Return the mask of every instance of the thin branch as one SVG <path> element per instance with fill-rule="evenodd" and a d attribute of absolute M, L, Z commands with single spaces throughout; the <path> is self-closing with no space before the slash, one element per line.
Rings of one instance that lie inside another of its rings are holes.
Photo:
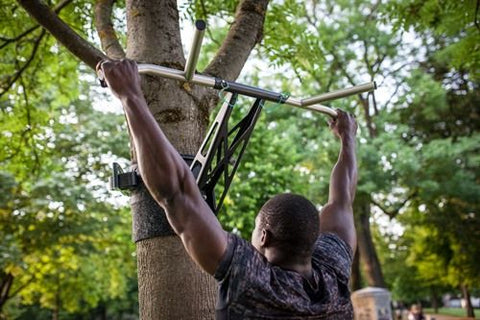
<path fill-rule="evenodd" d="M 474 21 L 475 25 L 480 32 L 480 25 L 478 19 L 477 20 L 479 10 L 480 8 L 480 0 L 477 0 L 475 13 L 474 17 Z"/>
<path fill-rule="evenodd" d="M 20 286 L 8 296 L 9 299 L 14 297 L 22 290 L 32 283 L 34 280 L 35 279 L 33 275 L 27 282 Z"/>
<path fill-rule="evenodd" d="M 14 278 L 12 274 L 10 273 L 9 272 L 3 280 L 0 286 L 0 310 L 5 303 L 8 299 L 9 298 L 9 294 Z"/>
<path fill-rule="evenodd" d="M 39 0 L 17 0 L 19 3 L 31 16 L 35 20 L 44 28 L 48 31 L 73 54 L 93 69 L 95 69 L 96 65 L 98 62 L 107 58 L 107 56 L 88 42 L 75 32 L 63 21 L 47 6 Z"/>
<path fill-rule="evenodd" d="M 209 14 L 206 8 L 204 0 L 201 0 L 200 3 L 202 11 L 202 18 L 206 20 Z M 210 40 L 217 45 L 219 46 L 222 44 L 217 40 L 215 39 L 212 32 L 211 33 L 211 29 L 207 28 L 206 31 L 209 36 Z"/>
<path fill-rule="evenodd" d="M 378 85 L 379 87 L 382 86 L 386 79 L 390 76 L 395 74 L 399 71 L 407 66 L 411 65 L 411 62 L 405 62 L 407 63 L 403 64 L 397 68 L 393 70 L 392 70 L 387 73 L 383 75 L 383 79 L 381 83 Z"/>
<path fill-rule="evenodd" d="M 363 40 L 364 48 L 363 58 L 367 68 L 371 77 L 373 77 L 374 72 L 373 70 L 373 66 L 370 62 L 368 55 L 368 44 L 366 40 Z"/>
<path fill-rule="evenodd" d="M 235 19 L 226 37 L 216 55 L 205 70 L 205 73 L 228 80 L 235 80 L 240 73 L 251 51 L 256 44 L 260 42 L 263 36 L 263 29 L 266 12 L 269 0 L 244 0 L 239 3 L 235 17 Z"/>
<path fill-rule="evenodd" d="M 384 206 L 372 198 L 370 200 L 373 204 L 383 211 L 391 219 L 396 217 L 396 216 L 399 212 L 407 203 L 409 201 L 417 195 L 417 191 L 414 191 L 406 198 L 394 208 L 392 209 L 388 209 Z"/>
<path fill-rule="evenodd" d="M 113 5 L 116 0 L 97 0 L 95 6 L 95 23 L 96 27 L 101 43 L 102 48 L 110 58 L 115 59 L 121 59 L 125 57 L 125 53 L 123 49 L 118 40 L 111 18 Z"/>
<path fill-rule="evenodd" d="M 385 104 L 384 102 L 384 108 L 387 108 L 388 106 L 396 95 L 402 85 L 405 81 L 402 81 L 398 83 L 394 91 L 390 96 L 386 102 Z"/>
<path fill-rule="evenodd" d="M 0 92 L 0 98 L 7 92 L 20 77 L 22 74 L 32 62 L 37 52 L 42 39 L 46 33 L 47 32 L 43 29 L 40 35 L 36 40 L 32 51 L 28 59 L 20 69 L 7 81 L 7 85 L 1 88 L 3 92 Z"/>
<path fill-rule="evenodd" d="M 31 110 L 27 93 L 27 90 L 25 84 L 23 80 L 23 77 L 20 77 L 20 82 L 23 88 L 23 90 L 22 90 L 26 108 L 27 124 L 27 130 L 30 135 L 31 144 L 31 148 L 34 156 L 35 161 L 34 162 L 34 167 L 32 168 L 32 172 L 35 173 L 37 172 L 38 168 L 40 168 L 40 161 L 35 142 L 35 138 L 33 132 L 33 124 L 31 114 Z"/>
<path fill-rule="evenodd" d="M 26 138 L 26 134 L 28 133 L 28 129 L 26 129 L 22 131 L 19 141 L 18 145 L 15 150 L 14 150 L 9 154 L 11 155 L 5 156 L 6 157 L 0 159 L 0 163 L 1 162 L 7 161 L 12 159 L 19 154 L 22 149 L 23 142 Z"/>
<path fill-rule="evenodd" d="M 379 112 L 377 106 L 377 102 L 375 96 L 374 91 L 372 91 L 367 94 L 367 98 L 368 100 L 370 96 L 371 97 L 374 111 L 374 115 L 377 116 L 378 116 Z"/>
<path fill-rule="evenodd" d="M 41 26 L 37 25 L 30 28 L 13 38 L 3 38 L 2 36 L 1 40 L 5 42 L 1 46 L 0 44 L 0 49 L 2 49 L 9 44 L 17 41 L 34 31 L 40 27 Z M 58 14 L 65 7 L 73 0 L 64 0 L 54 7 L 53 11 Z"/>

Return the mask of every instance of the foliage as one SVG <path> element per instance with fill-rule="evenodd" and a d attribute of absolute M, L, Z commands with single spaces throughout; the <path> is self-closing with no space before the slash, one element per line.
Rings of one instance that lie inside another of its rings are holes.
<path fill-rule="evenodd" d="M 1 165 L 0 234 L 3 240 L 0 249 L 0 275 L 3 281 L 8 275 L 14 278 L 8 296 L 9 300 L 3 311 L 13 317 L 20 317 L 27 308 L 23 305 L 36 304 L 55 311 L 83 312 L 102 303 L 118 301 L 126 297 L 135 275 L 135 260 L 132 254 L 134 249 L 129 236 L 130 215 L 127 210 L 118 206 L 106 190 L 105 182 L 108 178 L 108 166 L 111 161 L 128 157 L 126 128 L 122 116 L 93 109 L 90 94 L 89 76 L 73 58 L 40 28 L 36 28 L 26 14 L 13 3 L 2 3 L 0 24 L 2 59 L 0 63 L 1 74 L 0 89 L 0 161 Z M 62 12 L 62 17 L 80 29 L 89 25 L 91 4 L 83 6 L 68 6 Z"/>
<path fill-rule="evenodd" d="M 478 4 L 474 1 L 451 1 L 445 0 L 441 1 L 431 0 L 424 1 L 422 0 L 400 1 L 398 0 L 389 2 L 388 15 L 395 20 L 397 27 L 401 27 L 408 30 L 409 27 L 413 27 L 418 32 L 429 34 L 431 39 L 441 39 L 441 45 L 436 47 L 433 41 L 429 43 L 434 45 L 433 56 L 438 60 L 457 70 L 469 70 L 472 79 L 479 81 L 480 71 L 480 26 L 478 10 Z"/>
<path fill-rule="evenodd" d="M 473 1 L 368 1 L 352 0 L 292 1 L 271 1 L 262 43 L 253 59 L 265 61 L 245 78 L 252 84 L 305 97 L 375 79 L 379 85 L 376 98 L 365 94 L 329 103 L 356 114 L 359 123 L 358 154 L 360 171 L 357 200 L 371 208 L 374 238 L 387 283 L 395 298 L 407 301 L 426 298 L 432 288 L 448 290 L 463 283 L 479 288 L 479 206 L 479 86 L 479 35 Z M 108 162 L 128 159 L 127 134 L 123 118 L 115 114 L 100 112 L 92 108 L 91 85 L 88 73 L 46 33 L 35 26 L 24 12 L 14 3 L 2 1 L 0 8 L 0 151 L 0 237 L 0 276 L 14 275 L 13 296 L 4 309 L 11 317 L 29 318 L 32 313 L 41 316 L 40 306 L 59 311 L 91 315 L 91 308 L 106 306 L 113 312 L 129 309 L 135 296 L 133 248 L 128 235 L 130 216 L 124 208 L 106 200 L 113 196 L 105 192 Z M 223 226 L 248 238 L 253 226 L 253 218 L 263 203 L 273 194 L 289 191 L 305 195 L 320 207 L 326 202 L 329 173 L 338 153 L 338 145 L 327 128 L 325 116 L 267 103 L 220 215 Z M 232 20 L 237 1 L 190 1 L 181 8 L 184 20 L 206 18 L 210 27 L 199 65 L 202 70 L 218 48 Z M 92 39 L 91 0 L 62 9 L 61 16 L 83 36 Z M 403 233 L 384 230 L 380 224 L 387 219 L 387 225 L 402 225 Z M 246 104 L 235 109 L 234 119 L 239 119 L 246 110 Z M 277 76 L 266 75 L 263 69 L 273 69 Z"/>

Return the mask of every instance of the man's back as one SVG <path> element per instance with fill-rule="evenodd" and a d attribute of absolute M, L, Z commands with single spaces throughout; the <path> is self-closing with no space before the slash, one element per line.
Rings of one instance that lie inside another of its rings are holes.
<path fill-rule="evenodd" d="M 334 234 L 323 234 L 317 240 L 312 258 L 313 280 L 309 281 L 296 272 L 283 269 L 271 264 L 248 242 L 234 235 L 229 235 L 227 251 L 218 268 L 215 277 L 219 282 L 219 298 L 217 304 L 217 319 L 352 319 L 352 309 L 348 285 L 352 256 L 352 251 L 346 243 Z"/>

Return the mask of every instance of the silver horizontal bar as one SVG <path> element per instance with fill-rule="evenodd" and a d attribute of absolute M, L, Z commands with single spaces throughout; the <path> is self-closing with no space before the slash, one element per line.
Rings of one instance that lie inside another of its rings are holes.
<path fill-rule="evenodd" d="M 319 105 L 319 103 L 336 99 L 364 92 L 372 91 L 377 88 L 374 81 L 349 88 L 342 89 L 305 99 L 299 99 L 291 97 L 287 98 L 283 103 L 291 106 L 314 111 L 323 113 L 333 117 L 337 117 L 337 112 L 331 108 L 323 105 Z M 167 78 L 186 82 L 188 81 L 183 71 L 151 64 L 138 64 L 139 73 L 144 74 L 152 74 L 161 76 Z M 278 102 L 278 100 L 273 99 L 272 95 L 281 95 L 274 92 L 255 87 L 244 85 L 237 83 L 230 82 L 230 87 L 228 91 L 234 92 L 236 87 L 240 88 L 245 91 L 252 92 L 251 95 L 270 101 Z M 223 80 L 197 74 L 193 74 L 192 79 L 188 82 L 214 88 L 216 84 Z"/>
<path fill-rule="evenodd" d="M 318 105 L 300 106 L 300 108 L 309 110 L 323 113 L 335 118 L 338 116 L 337 112 L 333 109 L 329 107 L 316 104 Z"/>
<path fill-rule="evenodd" d="M 302 105 L 307 106 L 327 101 L 329 101 L 353 95 L 360 93 L 371 91 L 376 89 L 376 85 L 375 82 L 370 82 L 344 89 L 342 89 L 305 99 L 302 99 Z"/>
<path fill-rule="evenodd" d="M 152 74 L 175 80 L 183 81 L 187 81 L 185 77 L 185 73 L 183 71 L 175 69 L 160 66 L 152 64 L 138 64 L 138 70 L 140 74 Z M 197 74 L 194 74 L 190 82 L 206 86 L 213 87 L 215 84 L 215 78 L 201 75 Z"/>

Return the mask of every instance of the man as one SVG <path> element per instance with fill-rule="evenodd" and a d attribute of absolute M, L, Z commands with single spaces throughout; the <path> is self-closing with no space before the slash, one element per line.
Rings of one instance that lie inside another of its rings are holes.
<path fill-rule="evenodd" d="M 312 203 L 301 196 L 290 194 L 278 195 L 267 202 L 261 209 L 256 219 L 251 244 L 235 235 L 225 232 L 204 200 L 188 167 L 160 129 L 148 108 L 140 87 L 140 79 L 135 62 L 127 60 L 102 62 L 99 66 L 111 91 L 121 100 L 136 150 L 139 170 L 145 184 L 152 196 L 165 211 L 169 222 L 176 233 L 181 239 L 190 257 L 204 270 L 215 277 L 219 284 L 219 295 L 217 303 L 217 319 L 352 319 L 352 308 L 349 296 L 348 283 L 353 252 L 356 247 L 356 238 L 352 208 L 357 178 L 355 147 L 356 122 L 352 116 L 338 109 L 338 118 L 330 123 L 331 128 L 341 141 L 341 148 L 338 160 L 331 174 L 329 201 L 323 208 L 320 216 Z"/>

